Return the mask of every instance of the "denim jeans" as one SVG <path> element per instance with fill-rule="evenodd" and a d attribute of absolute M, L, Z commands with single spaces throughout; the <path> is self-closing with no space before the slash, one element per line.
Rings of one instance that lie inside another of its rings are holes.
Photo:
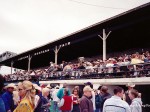
<path fill-rule="evenodd" d="M 95 112 L 101 112 L 100 109 L 96 109 Z"/>
<path fill-rule="evenodd" d="M 72 112 L 80 112 L 80 110 L 79 105 L 73 105 L 73 109 Z"/>
<path fill-rule="evenodd" d="M 60 112 L 58 105 L 56 101 L 54 101 L 54 112 Z"/>

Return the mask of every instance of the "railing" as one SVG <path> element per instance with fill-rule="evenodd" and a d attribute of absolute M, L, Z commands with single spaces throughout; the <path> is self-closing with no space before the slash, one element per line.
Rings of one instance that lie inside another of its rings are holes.
<path fill-rule="evenodd" d="M 52 80 L 70 80 L 79 79 L 77 80 L 84 79 L 95 79 L 112 78 L 125 78 L 142 77 L 150 77 L 150 63 L 141 63 L 139 64 L 131 64 L 119 66 L 118 65 L 111 67 L 107 67 L 103 66 L 99 67 L 94 67 L 90 69 L 82 69 L 68 70 L 64 72 L 65 71 L 49 72 L 45 73 L 47 74 L 41 74 L 40 76 L 34 75 L 36 76 L 32 76 L 28 75 L 23 77 L 25 78 L 21 80 L 33 80 L 33 79 L 41 81 Z M 19 77 L 14 80 L 9 79 L 5 81 L 22 81 L 18 79 L 20 78 Z"/>

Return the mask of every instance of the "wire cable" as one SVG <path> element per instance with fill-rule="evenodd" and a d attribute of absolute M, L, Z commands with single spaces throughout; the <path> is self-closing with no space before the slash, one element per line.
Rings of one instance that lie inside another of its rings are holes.
<path fill-rule="evenodd" d="M 87 3 L 83 2 L 81 2 L 74 0 L 69 0 L 70 2 L 74 2 L 79 4 L 90 5 L 88 6 L 93 6 L 101 8 L 105 8 L 114 9 L 118 9 L 127 10 L 129 9 L 121 8 L 111 7 L 103 6 L 92 4 Z"/>

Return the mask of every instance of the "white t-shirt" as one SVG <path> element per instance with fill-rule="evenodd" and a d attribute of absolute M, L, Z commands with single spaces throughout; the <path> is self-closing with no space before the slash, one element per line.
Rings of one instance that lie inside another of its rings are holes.
<path fill-rule="evenodd" d="M 56 89 L 52 92 L 52 96 L 53 100 L 54 101 L 58 102 L 59 100 L 58 96 L 57 98 L 57 94 L 59 90 L 60 89 Z"/>
<path fill-rule="evenodd" d="M 103 112 L 131 112 L 130 106 L 124 101 L 119 97 L 117 96 L 112 96 L 112 97 L 106 100 L 103 107 Z"/>

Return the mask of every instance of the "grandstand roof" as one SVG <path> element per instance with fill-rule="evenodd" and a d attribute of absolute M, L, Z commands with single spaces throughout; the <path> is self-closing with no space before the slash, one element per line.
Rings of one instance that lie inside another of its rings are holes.
<path fill-rule="evenodd" d="M 46 66 L 48 66 L 50 61 L 54 61 L 54 54 L 53 50 L 55 46 L 63 45 L 64 44 L 64 47 L 60 49 L 60 51 L 58 55 L 58 62 L 61 62 L 62 60 L 69 61 L 73 59 L 76 59 L 77 57 L 84 56 L 88 57 L 96 55 L 102 55 L 102 41 L 98 36 L 98 35 L 102 35 L 102 29 L 106 29 L 106 32 L 112 31 L 107 41 L 107 52 L 111 52 L 122 51 L 127 50 L 133 48 L 147 48 L 149 47 L 149 43 L 150 29 L 149 30 L 150 22 L 150 3 L 148 3 L 128 11 L 95 24 L 78 31 L 73 33 L 54 41 L 49 43 L 22 53 L 8 59 L 4 61 L 0 62 L 1 65 L 11 66 L 11 61 L 14 61 L 14 67 L 17 68 L 23 69 L 27 69 L 28 63 L 28 55 L 32 55 L 31 65 L 31 69 L 34 69 Z M 68 43 L 69 41 L 70 45 L 65 47 L 65 43 Z"/>

